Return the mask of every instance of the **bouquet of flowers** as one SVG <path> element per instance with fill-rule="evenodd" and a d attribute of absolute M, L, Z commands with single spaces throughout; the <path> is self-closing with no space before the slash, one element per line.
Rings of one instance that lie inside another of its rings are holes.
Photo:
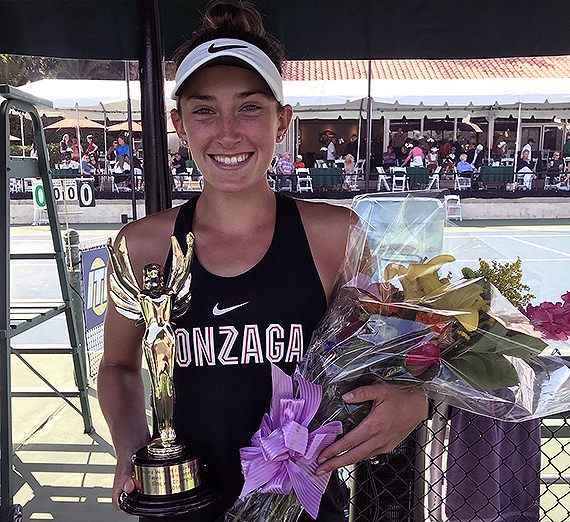
<path fill-rule="evenodd" d="M 564 342 L 570 334 L 570 294 L 564 294 L 562 303 L 523 307 L 532 296 L 523 293 L 529 288 L 521 283 L 520 261 L 506 267 L 481 260 L 478 270 L 459 264 L 452 252 L 443 254 L 443 210 L 437 200 L 422 201 L 408 197 L 384 224 L 373 215 L 378 202 L 366 198 L 357 200 L 357 208 L 365 208 L 351 232 L 346 258 L 329 309 L 315 331 L 308 352 L 293 379 L 273 367 L 274 398 L 258 432 L 252 437 L 252 447 L 240 449 L 245 482 L 242 494 L 225 516 L 225 522 L 297 520 L 304 507 L 315 519 L 329 476 L 315 477 L 317 455 L 341 433 L 348 433 L 369 411 L 370 404 L 352 405 L 344 403 L 341 396 L 353 388 L 381 381 L 421 386 L 431 398 L 471 412 L 503 420 L 520 421 L 570 410 L 570 363 L 549 353 L 569 346 Z M 497 290 L 494 279 L 510 300 Z M 458 244 L 447 252 L 463 250 Z"/>

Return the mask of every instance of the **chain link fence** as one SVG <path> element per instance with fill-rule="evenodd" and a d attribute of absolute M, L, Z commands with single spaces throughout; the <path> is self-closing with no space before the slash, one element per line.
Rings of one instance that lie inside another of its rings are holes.
<path fill-rule="evenodd" d="M 342 474 L 351 491 L 351 500 L 346 519 L 352 522 L 563 522 L 570 519 L 570 419 L 564 415 L 537 421 L 510 423 L 498 421 L 452 409 L 440 404 L 434 407 L 431 416 L 392 452 L 359 464 Z"/>

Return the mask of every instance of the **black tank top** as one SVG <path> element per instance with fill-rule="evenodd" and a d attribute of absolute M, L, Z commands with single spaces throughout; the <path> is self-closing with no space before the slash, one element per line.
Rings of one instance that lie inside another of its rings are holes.
<path fill-rule="evenodd" d="M 246 273 L 232 277 L 221 277 L 208 272 L 195 256 L 192 263 L 191 304 L 185 315 L 173 321 L 178 347 L 174 376 L 176 398 L 174 420 L 177 437 L 203 456 L 208 484 L 223 496 L 219 514 L 231 506 L 240 493 L 243 482 L 238 448 L 251 445 L 251 437 L 258 430 L 264 413 L 268 413 L 271 395 L 270 361 L 291 375 L 305 352 L 314 329 L 326 309 L 326 297 L 311 252 L 295 200 L 276 194 L 276 222 L 272 241 L 264 257 Z M 318 521 L 344 521 L 340 505 L 338 480 L 335 475 L 323 500 Z M 173 232 L 185 252 L 187 233 L 192 230 L 192 220 L 198 198 L 193 198 L 180 207 Z M 190 517 L 173 519 L 197 522 L 212 522 L 211 516 L 203 519 L 194 515 Z M 170 268 L 171 258 L 170 252 L 165 267 Z M 312 520 L 305 512 L 300 520 Z"/>

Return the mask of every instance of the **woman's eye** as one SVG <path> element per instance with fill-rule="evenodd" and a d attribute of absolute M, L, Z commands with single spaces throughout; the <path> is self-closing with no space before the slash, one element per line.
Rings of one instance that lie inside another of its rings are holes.
<path fill-rule="evenodd" d="M 254 104 L 248 104 L 243 107 L 242 110 L 247 111 L 252 111 L 259 110 L 260 108 L 260 107 Z"/>
<path fill-rule="evenodd" d="M 212 110 L 208 108 L 198 108 L 193 111 L 194 114 L 201 115 L 207 115 L 212 113 Z"/>

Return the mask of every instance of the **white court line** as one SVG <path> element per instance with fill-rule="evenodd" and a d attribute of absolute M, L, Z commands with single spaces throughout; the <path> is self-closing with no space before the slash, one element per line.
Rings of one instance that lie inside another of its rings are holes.
<path fill-rule="evenodd" d="M 523 263 L 524 262 L 544 262 L 559 261 L 568 262 L 568 258 L 530 258 L 528 259 L 520 258 Z M 495 260 L 503 263 L 506 262 L 516 262 L 519 258 L 496 258 Z M 479 259 L 458 259 L 454 262 L 463 263 L 472 263 L 479 262 Z M 490 259 L 485 259 L 486 261 L 490 261 Z"/>
<path fill-rule="evenodd" d="M 467 239 L 483 237 L 488 238 L 499 238 L 512 237 L 512 231 L 506 231 L 505 234 L 495 234 L 473 235 L 452 235 L 453 238 L 463 239 Z M 549 234 L 522 234 L 521 237 L 528 238 L 555 238 L 570 237 L 570 234 L 560 234 L 553 233 Z"/>
<path fill-rule="evenodd" d="M 508 236 L 508 238 L 522 243 L 542 249 L 555 253 L 568 257 L 570 257 L 569 253 L 554 249 L 547 247 L 528 241 L 526 241 L 522 239 L 510 236 Z"/>

